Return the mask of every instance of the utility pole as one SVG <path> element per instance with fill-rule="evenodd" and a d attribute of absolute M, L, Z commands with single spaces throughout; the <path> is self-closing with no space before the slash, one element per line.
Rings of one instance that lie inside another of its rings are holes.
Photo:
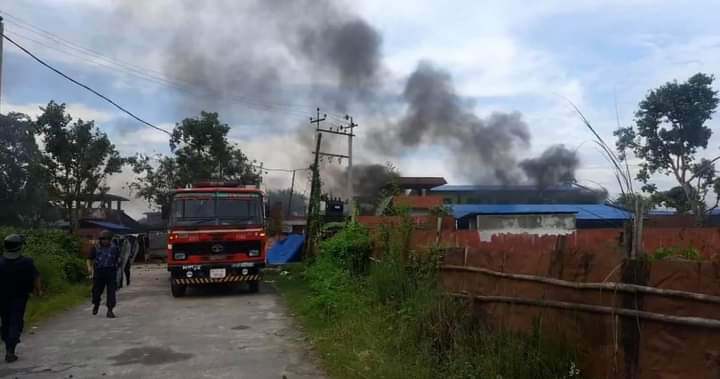
<path fill-rule="evenodd" d="M 349 128 L 348 141 L 348 162 L 347 185 L 347 191 L 349 210 L 352 219 L 354 216 L 354 205 L 353 176 L 352 145 L 354 136 L 353 129 L 358 125 L 353 122 L 353 118 L 346 115 L 346 120 L 349 119 L 349 126 L 346 128 Z"/>
<path fill-rule="evenodd" d="M 319 136 L 322 133 L 327 133 L 344 136 L 348 136 L 348 155 L 327 153 L 319 151 L 316 154 L 330 158 L 336 158 L 341 161 L 343 159 L 348 159 L 347 188 L 347 192 L 350 214 L 353 215 L 353 207 L 352 162 L 352 139 L 354 136 L 353 129 L 359 125 L 355 124 L 352 117 L 346 115 L 346 120 L 349 120 L 349 126 L 341 125 L 334 129 L 332 128 L 327 129 L 319 127 L 319 122 L 315 121 L 319 119 L 319 107 L 318 109 L 318 118 L 314 119 L 311 119 L 311 123 L 316 123 L 316 132 Z M 325 120 L 325 116 L 320 120 L 321 121 Z"/>
<path fill-rule="evenodd" d="M 3 19 L 1 15 L 0 18 L 0 114 L 2 114 L 1 112 L 2 98 L 2 76 L 3 50 L 4 32 L 4 28 Z"/>
<path fill-rule="evenodd" d="M 296 172 L 298 170 L 293 169 L 295 170 L 292 170 L 292 176 L 290 192 L 288 201 L 288 205 L 286 215 L 286 217 L 290 217 L 291 215 L 293 197 L 294 189 L 295 178 Z"/>
<path fill-rule="evenodd" d="M 307 227 L 305 246 L 305 257 L 311 256 L 315 255 L 318 230 L 319 223 L 320 199 L 319 167 L 320 149 L 322 136 L 319 132 L 317 135 L 314 162 L 312 168 L 311 192 L 310 194 L 309 207 L 307 216 L 306 229 Z"/>

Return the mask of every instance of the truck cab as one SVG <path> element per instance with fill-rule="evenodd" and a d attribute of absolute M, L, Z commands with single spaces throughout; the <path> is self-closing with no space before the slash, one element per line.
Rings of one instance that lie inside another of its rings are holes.
<path fill-rule="evenodd" d="M 265 212 L 264 193 L 255 186 L 245 186 L 232 183 L 207 182 L 195 185 L 191 188 L 178 189 L 173 192 L 170 206 L 167 257 L 168 270 L 171 274 L 171 292 L 174 297 L 184 296 L 189 286 L 247 284 L 251 292 L 257 292 L 262 275 L 261 270 L 265 267 L 267 238 L 265 227 Z"/>

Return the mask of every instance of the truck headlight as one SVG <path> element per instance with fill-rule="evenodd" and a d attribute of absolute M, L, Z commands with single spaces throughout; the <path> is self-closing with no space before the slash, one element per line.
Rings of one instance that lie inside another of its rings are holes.
<path fill-rule="evenodd" d="M 185 260 L 187 257 L 186 253 L 174 253 L 174 259 L 177 260 Z"/>
<path fill-rule="evenodd" d="M 249 250 L 248 255 L 251 257 L 256 257 L 260 255 L 260 251 L 257 249 L 252 249 L 254 250 Z"/>

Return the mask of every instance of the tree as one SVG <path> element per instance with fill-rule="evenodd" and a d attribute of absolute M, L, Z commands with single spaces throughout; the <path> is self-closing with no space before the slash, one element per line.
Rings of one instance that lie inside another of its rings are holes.
<path fill-rule="evenodd" d="M 88 199 L 98 193 L 106 193 L 109 188 L 104 183 L 109 176 L 120 171 L 125 162 L 107 136 L 96 127 L 94 121 L 73 120 L 71 116 L 65 112 L 65 104 L 58 104 L 52 101 L 44 108 L 40 108 L 43 112 L 37 119 L 36 124 L 43 137 L 44 147 L 42 162 L 48 174 L 50 199 L 63 206 L 72 229 L 76 229 L 79 216 L 79 208 L 87 207 L 91 203 Z"/>
<path fill-rule="evenodd" d="M 705 202 L 707 196 L 712 190 L 717 196 L 720 182 L 716 175 L 714 164 L 720 157 L 709 159 L 699 159 L 697 155 L 702 150 L 706 150 L 712 131 L 706 124 L 718 106 L 717 92 L 712 87 L 714 76 L 698 73 L 683 83 L 669 82 L 651 91 L 640 104 L 635 116 L 635 126 L 620 128 L 614 132 L 617 139 L 616 145 L 621 160 L 627 160 L 626 151 L 631 151 L 641 161 L 637 179 L 645 184 L 643 190 L 652 194 L 658 194 L 657 186 L 649 182 L 653 174 L 670 175 L 676 180 L 682 191 L 682 199 L 678 202 L 677 193 L 673 193 L 675 204 L 686 203 L 680 210 L 686 209 L 694 214 L 701 220 L 708 208 Z"/>
<path fill-rule="evenodd" d="M 0 224 L 31 226 L 37 224 L 47 210 L 47 187 L 44 181 L 44 172 L 40 163 L 41 156 L 34 137 L 35 131 L 34 125 L 28 116 L 20 113 L 11 113 L 7 115 L 0 115 L 0 169 L 0 207 L 3 211 L 0 215 Z"/>
<path fill-rule="evenodd" d="M 136 191 L 136 196 L 143 198 L 156 207 L 162 209 L 168 209 L 171 191 L 201 181 L 213 180 L 222 181 L 237 181 L 250 184 L 260 182 L 260 172 L 254 168 L 255 161 L 251 161 L 238 147 L 230 142 L 227 137 L 230 127 L 220 122 L 218 114 L 203 111 L 199 118 L 186 118 L 175 126 L 170 141 L 170 147 L 174 155 L 157 157 L 157 163 L 153 163 L 154 159 L 146 156 L 137 156 L 132 159 L 133 169 L 139 177 L 129 186 Z"/>

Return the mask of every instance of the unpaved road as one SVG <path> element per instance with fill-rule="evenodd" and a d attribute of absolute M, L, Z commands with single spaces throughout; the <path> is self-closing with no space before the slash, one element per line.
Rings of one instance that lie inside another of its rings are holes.
<path fill-rule="evenodd" d="M 116 309 L 117 319 L 106 319 L 104 307 L 98 316 L 92 316 L 90 302 L 41 324 L 38 328 L 27 330 L 18 351 L 21 360 L 12 364 L 0 363 L 0 378 L 261 378 L 322 378 L 323 374 L 315 365 L 303 336 L 294 328 L 284 306 L 275 292 L 268 286 L 261 287 L 259 295 L 236 291 L 190 290 L 185 298 L 173 299 L 169 292 L 169 276 L 162 266 L 136 266 L 133 272 L 134 282 L 130 287 L 120 290 Z"/>

